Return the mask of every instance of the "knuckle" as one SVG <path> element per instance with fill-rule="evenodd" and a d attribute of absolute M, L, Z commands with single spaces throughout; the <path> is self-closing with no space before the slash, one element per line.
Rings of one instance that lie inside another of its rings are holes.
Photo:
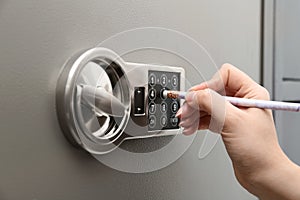
<path fill-rule="evenodd" d="M 228 71 L 229 70 L 233 68 L 233 65 L 232 65 L 228 63 L 224 63 L 221 67 L 220 70 Z"/>
<path fill-rule="evenodd" d="M 266 100 L 270 100 L 270 94 L 268 90 L 262 86 L 260 86 L 260 94 L 262 98 Z"/>
<path fill-rule="evenodd" d="M 198 91 L 196 97 L 197 104 L 198 104 L 200 108 L 201 106 L 203 103 L 202 103 L 205 97 L 205 95 L 204 90 L 202 91 Z"/>
<path fill-rule="evenodd" d="M 197 101 L 198 100 L 199 107 L 200 109 L 204 109 L 206 111 L 210 103 L 211 95 L 210 91 L 211 90 L 208 89 L 204 90 L 200 92 L 199 93 Z"/>

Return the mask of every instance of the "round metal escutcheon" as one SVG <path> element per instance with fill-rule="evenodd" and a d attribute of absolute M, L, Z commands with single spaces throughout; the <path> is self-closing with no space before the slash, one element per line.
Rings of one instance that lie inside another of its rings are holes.
<path fill-rule="evenodd" d="M 130 116 L 131 94 L 129 82 L 126 75 L 123 70 L 125 63 L 117 54 L 110 50 L 102 47 L 98 47 L 79 53 L 70 59 L 64 67 L 58 81 L 56 95 L 57 115 L 64 134 L 69 141 L 74 145 L 82 148 L 93 154 L 102 154 L 107 153 L 115 149 L 122 141 L 122 134 L 128 122 Z"/>

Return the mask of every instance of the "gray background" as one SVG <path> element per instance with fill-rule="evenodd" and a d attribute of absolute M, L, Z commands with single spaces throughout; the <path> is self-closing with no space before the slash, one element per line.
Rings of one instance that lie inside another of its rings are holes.
<path fill-rule="evenodd" d="M 86 153 L 72 147 L 63 136 L 56 117 L 55 102 L 55 94 L 56 80 L 65 61 L 77 51 L 94 46 L 106 38 L 118 32 L 133 28 L 147 26 L 157 26 L 174 29 L 187 34 L 205 46 L 219 66 L 225 62 L 230 62 L 238 66 L 256 80 L 260 78 L 260 0 L 198 0 L 176 1 L 168 0 L 140 1 L 96 0 L 92 1 L 68 0 L 36 1 L 1 0 L 0 5 L 0 121 L 0 199 L 16 200 L 21 199 L 126 199 L 205 199 L 209 200 L 220 199 L 255 199 L 240 186 L 235 179 L 228 156 L 220 140 L 210 155 L 202 160 L 198 160 L 197 155 L 203 137 L 200 133 L 191 147 L 179 160 L 162 170 L 145 174 L 129 174 L 116 171 L 103 165 Z M 198 66 L 207 77 L 216 70 Z M 132 61 L 143 62 L 142 57 L 131 57 Z M 152 144 L 145 141 L 145 147 Z M 166 64 L 174 64 L 170 59 Z"/>
<path fill-rule="evenodd" d="M 273 84 L 272 84 L 274 93 L 273 95 L 274 99 L 281 101 L 293 101 L 300 102 L 300 93 L 298 92 L 300 87 L 300 65 L 299 67 L 300 59 L 299 55 L 300 43 L 300 23 L 299 19 L 300 1 L 296 0 L 284 1 L 274 0 L 271 7 L 268 8 L 273 11 L 273 26 L 269 28 L 272 29 L 274 41 L 273 48 L 273 65 L 268 67 L 273 70 L 273 74 L 265 74 L 272 78 Z M 299 125 L 300 117 L 299 113 L 276 111 L 275 115 L 277 128 L 281 146 L 283 149 L 292 160 L 298 164 L 300 164 L 300 148 L 299 143 L 300 139 L 299 130 Z"/>

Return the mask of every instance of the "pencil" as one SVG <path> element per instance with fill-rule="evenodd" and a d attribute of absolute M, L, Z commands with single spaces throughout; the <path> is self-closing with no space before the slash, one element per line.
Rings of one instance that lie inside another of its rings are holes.
<path fill-rule="evenodd" d="M 249 107 L 265 109 L 279 110 L 290 111 L 299 112 L 300 110 L 300 105 L 299 103 L 295 103 L 276 101 L 261 100 L 232 97 L 224 96 L 224 98 L 232 104 L 236 106 L 245 107 Z M 176 91 L 166 90 L 164 92 L 163 90 L 163 95 L 165 98 L 180 99 L 185 99 L 187 92 L 180 91 Z"/>

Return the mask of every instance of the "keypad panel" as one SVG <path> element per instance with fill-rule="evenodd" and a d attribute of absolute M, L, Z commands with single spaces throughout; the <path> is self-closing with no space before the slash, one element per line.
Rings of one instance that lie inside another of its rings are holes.
<path fill-rule="evenodd" d="M 178 129 L 179 119 L 175 117 L 175 115 L 180 107 L 180 100 L 176 99 L 167 99 L 163 97 L 162 93 L 165 89 L 168 90 L 180 90 L 180 73 L 174 72 L 170 72 L 149 70 L 148 73 L 148 131 L 160 130 L 173 129 Z"/>

